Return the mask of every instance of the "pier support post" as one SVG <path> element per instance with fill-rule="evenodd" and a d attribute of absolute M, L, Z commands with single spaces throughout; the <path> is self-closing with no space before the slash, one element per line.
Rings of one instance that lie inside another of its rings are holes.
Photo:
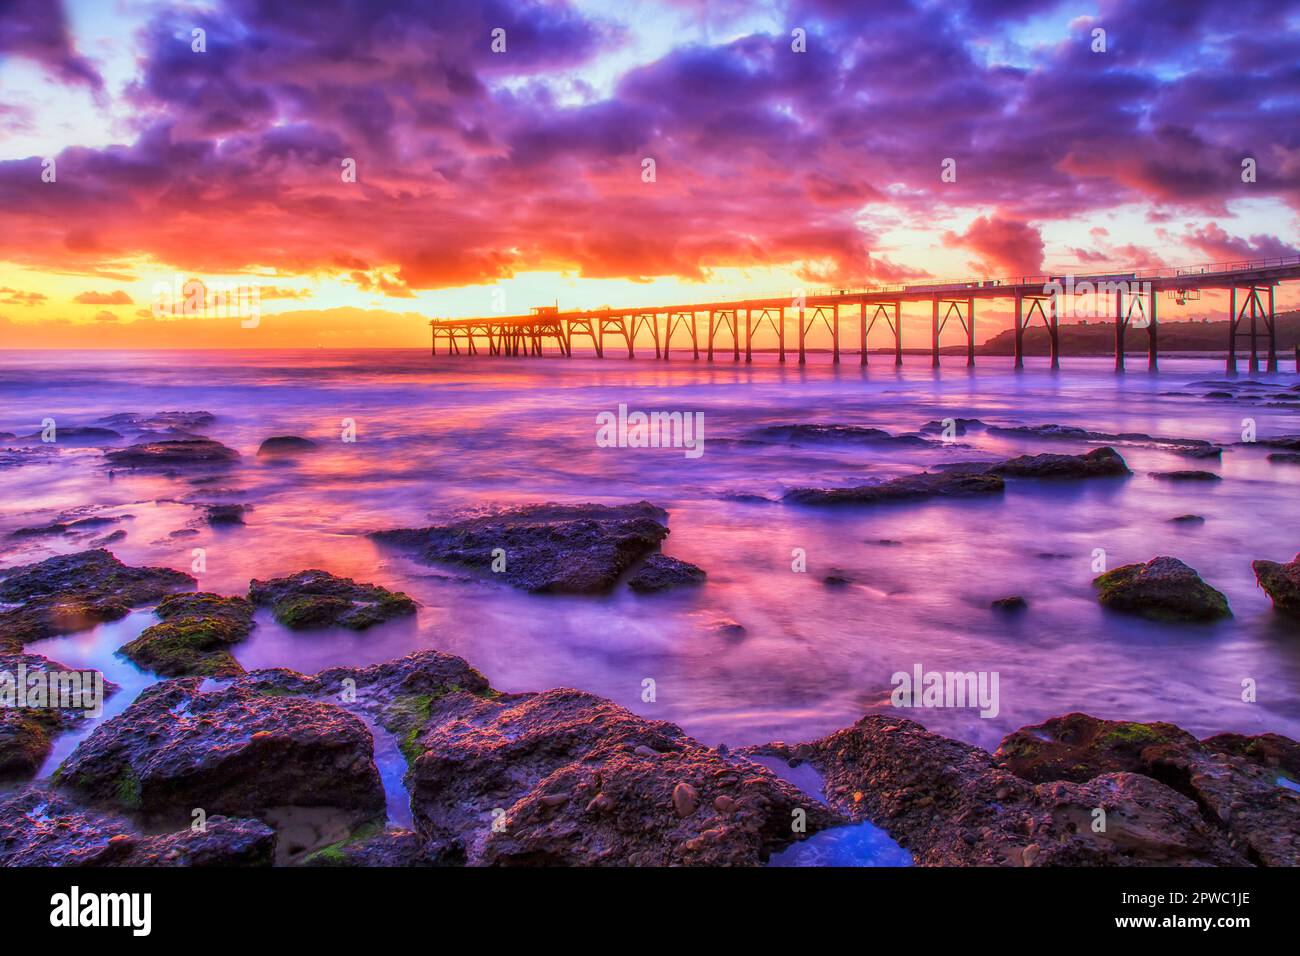
<path fill-rule="evenodd" d="M 805 345 L 805 308 L 801 305 L 798 310 L 799 332 L 798 336 L 799 358 L 799 364 L 802 365 L 806 363 Z"/>
<path fill-rule="evenodd" d="M 707 333 L 708 337 L 707 346 L 707 361 L 711 363 L 714 359 L 715 310 L 710 309 L 708 313 L 708 326 Z"/>
<path fill-rule="evenodd" d="M 1023 313 L 1023 298 L 1021 292 L 1016 292 L 1015 296 L 1014 333 L 1014 369 L 1020 369 L 1024 368 Z"/>
<path fill-rule="evenodd" d="M 1149 370 L 1158 371 L 1158 321 L 1157 310 L 1158 294 L 1153 283 L 1150 293 L 1150 309 L 1148 329 L 1148 364 Z"/>
<path fill-rule="evenodd" d="M 969 297 L 967 303 L 967 367 L 975 367 L 975 297 Z"/>
<path fill-rule="evenodd" d="M 837 366 L 840 362 L 839 335 L 839 313 L 838 302 L 832 306 L 832 328 L 833 350 L 833 364 Z"/>
<path fill-rule="evenodd" d="M 785 355 L 785 327 L 786 323 L 785 308 L 783 305 L 779 310 L 778 325 L 778 340 L 779 362 L 783 364 L 786 360 Z"/>
<path fill-rule="evenodd" d="M 932 367 L 937 368 L 940 366 L 939 348 L 939 317 L 940 303 L 937 295 L 932 300 Z"/>
<path fill-rule="evenodd" d="M 1228 352 L 1225 372 L 1232 377 L 1237 374 L 1236 343 L 1237 308 L 1236 309 L 1237 293 L 1235 284 L 1230 290 L 1230 306 L 1228 320 Z"/>
<path fill-rule="evenodd" d="M 867 323 L 866 312 L 867 306 L 865 301 L 860 303 L 860 320 L 859 324 L 860 340 L 860 365 L 864 367 L 868 365 L 867 336 Z"/>
<path fill-rule="evenodd" d="M 738 323 L 739 321 L 739 311 L 733 309 L 731 315 L 731 326 L 733 337 L 733 363 L 738 363 L 740 356 L 740 340 Z"/>
<path fill-rule="evenodd" d="M 1060 366 L 1059 323 L 1060 297 L 1058 293 L 1053 293 L 1049 299 L 1051 311 L 1049 322 L 1050 350 L 1050 366 L 1052 370 L 1058 370 Z"/>
<path fill-rule="evenodd" d="M 1124 312 L 1124 293 L 1122 288 L 1116 288 L 1115 340 L 1115 371 L 1120 372 L 1125 371 L 1125 340 L 1126 322 Z"/>
<path fill-rule="evenodd" d="M 901 367 L 903 363 L 902 350 L 901 327 L 901 300 L 896 300 L 893 305 L 894 317 L 895 345 L 895 367 Z"/>
<path fill-rule="evenodd" d="M 1274 286 L 1270 284 L 1268 288 L 1268 314 L 1267 318 L 1268 330 L 1268 345 L 1267 372 L 1274 373 L 1278 372 L 1278 362 L 1274 304 Z"/>
<path fill-rule="evenodd" d="M 690 314 L 690 329 L 692 341 L 693 355 L 693 359 L 698 361 L 699 357 L 698 338 L 698 328 L 697 315 L 693 309 Z"/>
<path fill-rule="evenodd" d="M 745 360 L 747 364 L 752 362 L 752 310 L 747 307 L 746 311 Z"/>

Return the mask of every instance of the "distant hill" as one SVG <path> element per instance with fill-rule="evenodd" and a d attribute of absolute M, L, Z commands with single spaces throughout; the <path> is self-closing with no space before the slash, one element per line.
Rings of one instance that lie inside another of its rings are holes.
<path fill-rule="evenodd" d="M 1158 347 L 1161 352 L 1227 352 L 1228 321 L 1218 321 L 1187 321 L 1160 323 L 1158 327 Z M 1114 323 L 1092 318 L 1087 324 L 1062 324 L 1059 329 L 1061 352 L 1065 355 L 1105 355 L 1114 353 Z M 1290 355 L 1300 341 L 1300 310 L 1276 315 L 1278 353 Z M 1049 340 L 1046 328 L 1037 320 L 1025 331 L 1024 346 L 1026 355 L 1049 355 Z M 1014 355 L 1014 330 L 1007 329 L 976 348 L 977 354 Z M 1129 327 L 1125 337 L 1125 352 L 1146 352 L 1147 329 Z M 1238 339 L 1238 353 L 1249 350 L 1249 341 L 1244 337 Z M 1259 346 L 1262 355 L 1267 351 L 1267 341 L 1261 327 Z M 948 353 L 964 353 L 965 346 L 945 347 L 941 351 Z"/>

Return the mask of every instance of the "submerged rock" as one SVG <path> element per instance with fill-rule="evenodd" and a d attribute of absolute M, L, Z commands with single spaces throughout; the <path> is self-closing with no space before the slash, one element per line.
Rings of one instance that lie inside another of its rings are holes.
<path fill-rule="evenodd" d="M 212 504 L 205 506 L 207 524 L 212 526 L 233 525 L 244 525 L 244 516 L 248 508 L 243 504 Z"/>
<path fill-rule="evenodd" d="M 238 452 L 214 440 L 202 438 L 144 442 L 105 453 L 105 457 L 111 464 L 130 467 L 144 467 L 227 464 L 240 458 Z"/>
<path fill-rule="evenodd" d="M 189 821 L 192 808 L 200 807 L 210 814 L 265 817 L 269 810 L 286 807 L 324 807 L 336 810 L 358 824 L 384 816 L 385 796 L 374 762 L 372 738 L 363 720 L 332 704 L 296 697 L 264 693 L 240 685 L 202 692 L 200 678 L 183 678 L 154 685 L 144 690 L 124 712 L 100 724 L 60 767 L 57 784 L 96 802 L 166 820 Z"/>
<path fill-rule="evenodd" d="M 123 437 L 120 433 L 112 429 L 92 426 L 58 426 L 54 432 L 54 441 L 49 443 L 57 445 L 92 446 L 113 442 Z M 22 437 L 24 441 L 44 441 L 44 434 L 38 431 Z"/>
<path fill-rule="evenodd" d="M 245 672 L 228 649 L 247 637 L 253 626 L 253 605 L 242 597 L 227 597 L 207 592 L 170 595 L 161 602 L 155 612 L 162 621 L 145 629 L 139 637 L 123 646 L 118 652 L 140 666 L 166 677 L 197 675 L 211 677 L 231 677 Z"/>
<path fill-rule="evenodd" d="M 1014 613 L 1027 610 L 1028 606 L 1026 599 L 1023 596 L 1017 595 L 996 599 L 991 602 L 990 607 L 995 610 Z"/>
<path fill-rule="evenodd" d="M 51 636 L 85 630 L 99 623 L 121 619 L 134 607 L 156 601 L 173 592 L 194 587 L 197 582 L 190 575 L 165 568 L 127 566 L 106 550 L 97 549 L 47 559 L 41 562 L 0 572 L 0 602 L 23 605 L 18 608 L 0 612 L 0 647 L 24 643 Z"/>
<path fill-rule="evenodd" d="M 61 792 L 30 788 L 0 800 L 0 866 L 241 866 L 270 865 L 275 842 L 274 831 L 260 821 L 215 815 L 207 817 L 201 831 L 188 824 L 173 833 L 146 835 L 122 817 L 77 805 Z"/>
<path fill-rule="evenodd" d="M 1194 514 L 1185 514 L 1169 519 L 1172 523 L 1187 524 L 1204 524 L 1206 520 L 1203 516 Z"/>
<path fill-rule="evenodd" d="M 1268 447 L 1300 452 L 1300 435 L 1284 435 L 1271 438 L 1257 440 L 1257 444 Z"/>
<path fill-rule="evenodd" d="M 980 419 L 970 418 L 953 418 L 952 420 L 953 433 L 958 436 L 965 435 L 969 430 L 989 427 Z M 928 434 L 942 434 L 946 429 L 945 420 L 931 420 L 922 425 L 919 431 Z"/>
<path fill-rule="evenodd" d="M 261 581 L 255 579 L 250 582 L 249 599 L 255 605 L 271 607 L 276 620 L 285 626 L 295 630 L 335 626 L 361 630 L 398 617 L 416 614 L 417 604 L 404 593 L 391 591 L 378 585 L 356 582 L 349 578 L 338 577 L 322 570 L 311 569 L 290 576 Z"/>
<path fill-rule="evenodd" d="M 72 668 L 39 655 L 17 652 L 0 654 L 0 674 L 5 676 L 0 683 L 0 781 L 29 778 L 36 774 L 50 753 L 54 736 L 75 728 L 94 709 L 120 688 L 115 684 L 102 678 L 102 674 L 90 668 Z M 59 684 L 69 696 L 75 688 L 84 694 L 79 701 L 70 698 L 50 700 L 46 694 L 38 698 L 27 697 L 28 706 L 18 706 L 18 686 L 20 674 L 27 676 L 37 673 L 59 674 Z M 97 686 L 102 696 L 99 700 L 94 699 Z M 57 704 L 81 704 L 63 707 Z"/>
<path fill-rule="evenodd" d="M 706 571 L 688 562 L 658 553 L 653 553 L 634 571 L 627 581 L 628 585 L 632 590 L 645 593 L 662 591 L 677 587 L 702 584 L 706 578 Z"/>
<path fill-rule="evenodd" d="M 470 865 L 757 865 L 799 837 L 790 826 L 795 810 L 805 811 L 808 835 L 841 821 L 818 802 L 751 761 L 703 746 L 671 724 L 643 719 L 602 698 L 577 691 L 560 689 L 534 694 L 507 695 L 491 700 L 464 693 L 450 694 L 430 703 L 427 719 L 412 741 L 414 757 L 408 779 L 417 829 L 429 839 L 460 842 Z"/>
<path fill-rule="evenodd" d="M 1275 609 L 1294 616 L 1300 616 L 1300 553 L 1290 563 L 1284 564 L 1267 560 L 1255 560 L 1252 565 L 1258 584 L 1271 597 Z"/>
<path fill-rule="evenodd" d="M 989 426 L 988 431 L 994 434 L 1050 440 L 1124 442 L 1148 444 L 1161 447 L 1167 450 L 1196 457 L 1212 457 L 1222 450 L 1202 439 L 1160 437 L 1138 432 L 1114 433 L 1092 430 L 1080 427 L 1056 424 L 1046 424 L 1033 426 Z"/>
<path fill-rule="evenodd" d="M 1132 773 L 1107 773 L 1083 783 L 1061 781 L 1034 784 L 1001 767 L 995 758 L 979 748 L 929 732 L 918 723 L 890 715 L 868 715 L 851 727 L 798 747 L 777 743 L 750 751 L 781 757 L 794 765 L 806 760 L 823 774 L 828 801 L 855 821 L 870 820 L 910 851 L 918 864 L 937 866 L 1152 865 L 1246 865 L 1247 859 L 1232 848 L 1225 834 L 1201 818 L 1195 802 L 1152 778 Z M 1096 807 L 1105 811 L 1106 830 L 1098 834 L 1090 827 Z"/>
<path fill-rule="evenodd" d="M 861 444 L 894 443 L 918 446 L 928 446 L 934 443 L 918 435 L 892 435 L 887 431 L 870 427 L 840 424 L 790 424 L 765 426 L 754 430 L 752 434 L 764 439 L 786 441 L 791 443 L 830 444 L 842 443 Z"/>
<path fill-rule="evenodd" d="M 963 497 L 1001 492 L 1005 488 L 1002 479 L 996 475 L 979 474 L 924 473 L 917 475 L 901 477 L 876 484 L 842 488 L 792 488 L 785 493 L 783 500 L 794 503 L 814 505 L 869 504 L 896 501 L 906 501 L 934 497 Z"/>
<path fill-rule="evenodd" d="M 668 533 L 666 511 L 643 501 L 615 506 L 592 504 L 540 504 L 498 512 L 441 526 L 376 532 L 370 536 L 380 542 L 416 550 L 424 562 L 454 564 L 492 573 L 498 558 L 504 559 L 504 569 L 491 575 L 515 587 L 535 593 L 601 593 L 612 589 L 622 573 L 643 557 L 656 551 Z"/>
<path fill-rule="evenodd" d="M 1101 477 L 1123 477 L 1131 474 L 1123 457 L 1110 447 L 1102 447 L 1080 455 L 1046 453 L 1022 456 L 997 462 L 952 462 L 937 466 L 937 470 L 950 475 L 994 475 L 1002 477 L 1052 479 L 1077 479 Z"/>
<path fill-rule="evenodd" d="M 350 838 L 314 851 L 304 859 L 303 865 L 317 867 L 418 867 L 443 866 L 463 864 L 463 857 L 457 855 L 457 848 L 426 840 L 416 831 L 390 826 L 382 829 L 367 828 Z"/>
<path fill-rule="evenodd" d="M 1093 583 L 1100 588 L 1099 600 L 1106 607 L 1159 620 L 1176 621 L 1212 620 L 1232 616 L 1226 597 L 1201 579 L 1195 570 L 1175 557 L 1159 556 L 1148 562 L 1126 565 L 1098 576 Z"/>
<path fill-rule="evenodd" d="M 273 436 L 264 440 L 259 447 L 257 454 L 262 457 L 271 456 L 288 456 L 313 451 L 319 447 L 315 441 L 297 436 Z"/>
<path fill-rule="evenodd" d="M 1270 453 L 1267 457 L 1267 461 L 1278 463 L 1295 464 L 1300 463 L 1300 453 L 1292 452 L 1278 452 L 1276 453 Z"/>
<path fill-rule="evenodd" d="M 1175 481 L 1204 481 L 1209 482 L 1222 480 L 1220 476 L 1214 473 L 1202 470 L 1172 470 L 1174 471 L 1150 472 L 1150 476 L 1158 480 Z"/>
<path fill-rule="evenodd" d="M 1173 724 L 1108 721 L 1074 712 L 1009 734 L 995 753 L 1014 773 L 1032 782 L 1065 781 L 1085 782 L 1106 774 L 1132 772 L 1158 780 L 1194 801 L 1201 815 L 1225 833 L 1232 848 L 1255 863 L 1272 866 L 1300 866 L 1300 794 L 1278 785 L 1276 771 L 1265 769 L 1268 749 L 1277 755 L 1294 755 L 1298 744 L 1279 735 L 1266 735 L 1272 740 L 1258 744 L 1258 752 L 1249 758 L 1236 755 L 1231 750 L 1252 750 L 1254 738 L 1219 739 L 1213 749 Z"/>
<path fill-rule="evenodd" d="M 173 410 L 144 415 L 135 412 L 121 413 L 103 417 L 97 420 L 102 424 L 120 427 L 132 427 L 151 430 L 156 429 L 164 430 L 169 429 L 195 430 L 202 429 L 214 423 L 217 419 L 212 413 L 205 411 L 177 411 Z"/>

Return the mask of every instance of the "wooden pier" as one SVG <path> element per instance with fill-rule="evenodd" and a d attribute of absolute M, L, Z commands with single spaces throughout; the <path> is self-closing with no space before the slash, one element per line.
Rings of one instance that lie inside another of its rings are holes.
<path fill-rule="evenodd" d="M 1051 369 L 1060 368 L 1059 326 L 1063 299 L 1090 294 L 1113 309 L 1116 370 L 1124 370 L 1126 333 L 1145 331 L 1149 369 L 1158 369 L 1159 297 L 1163 295 L 1181 304 L 1207 290 L 1229 290 L 1227 371 L 1235 374 L 1239 355 L 1248 355 L 1250 371 L 1271 371 L 1279 369 L 1274 307 L 1276 287 L 1283 282 L 1300 280 L 1300 256 L 1176 269 L 1081 275 L 1043 275 L 993 279 L 979 278 L 844 290 L 823 290 L 794 297 L 763 298 L 654 307 L 608 308 L 559 312 L 559 308 L 539 308 L 526 315 L 431 320 L 432 355 L 444 340 L 447 355 L 541 356 L 549 350 L 569 358 L 589 341 L 594 356 L 603 358 L 609 345 L 630 359 L 653 343 L 655 359 L 669 361 L 675 348 L 711 362 L 729 352 L 732 362 L 752 362 L 756 334 L 765 338 L 783 364 L 789 354 L 806 363 L 808 334 L 819 327 L 829 331 L 833 363 L 856 354 L 860 365 L 868 365 L 867 336 L 880 323 L 894 339 L 893 364 L 903 365 L 902 304 L 928 301 L 931 305 L 930 364 L 939 367 L 941 337 L 950 324 L 963 334 L 966 366 L 976 364 L 975 303 L 1002 300 L 1014 303 L 1014 365 L 1024 368 L 1024 332 L 1037 322 L 1047 329 Z M 845 330 L 858 333 L 851 346 L 842 337 Z M 791 321 L 795 331 L 793 343 L 786 340 Z"/>

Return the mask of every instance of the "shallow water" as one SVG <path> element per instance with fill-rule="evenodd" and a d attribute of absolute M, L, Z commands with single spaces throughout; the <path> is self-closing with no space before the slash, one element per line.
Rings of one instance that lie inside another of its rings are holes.
<path fill-rule="evenodd" d="M 503 691 L 572 686 L 602 694 L 642 715 L 674 721 L 707 744 L 809 739 L 889 707 L 890 675 L 912 669 L 998 672 L 1000 699 L 996 718 L 965 709 L 908 711 L 932 729 L 990 748 L 1009 730 L 1075 709 L 1110 718 L 1171 720 L 1200 735 L 1225 730 L 1300 735 L 1300 632 L 1275 614 L 1250 572 L 1253 558 L 1288 560 L 1300 549 L 1294 500 L 1300 467 L 1267 463 L 1265 447 L 1232 446 L 1219 461 L 1195 461 L 1155 448 L 1121 446 L 1134 477 L 1077 483 L 1011 482 L 1002 497 L 829 510 L 724 499 L 735 491 L 775 497 L 792 485 L 856 483 L 970 458 L 1088 449 L 1083 444 L 1009 439 L 974 430 L 953 446 L 797 447 L 736 441 L 763 424 L 833 421 L 910 433 L 932 418 L 974 417 L 998 424 L 1070 423 L 1098 430 L 1237 442 L 1246 416 L 1256 420 L 1260 437 L 1300 431 L 1295 410 L 1206 398 L 1192 382 L 1223 377 L 1219 361 L 1166 359 L 1159 376 L 1136 370 L 1117 377 L 1102 359 L 1067 359 L 1060 375 L 1037 366 L 1017 375 L 1005 359 L 989 358 L 972 374 L 953 360 L 937 375 L 916 356 L 899 372 L 878 358 L 868 372 L 815 355 L 806 368 L 760 356 L 753 365 L 650 360 L 436 358 L 414 351 L 222 353 L 0 353 L 0 430 L 29 434 L 48 416 L 65 428 L 119 412 L 207 409 L 219 417 L 205 432 L 244 456 L 216 480 L 108 470 L 96 449 L 56 447 L 41 462 L 0 469 L 0 536 L 6 568 L 81 548 L 113 527 L 74 537 L 11 539 L 7 532 L 70 513 L 124 514 L 125 539 L 108 546 L 125 562 L 190 569 L 194 548 L 206 551 L 202 589 L 243 594 L 251 580 L 317 567 L 406 591 L 423 605 L 417 617 L 364 632 L 289 633 L 265 616 L 235 655 L 248 668 L 282 665 L 309 672 L 334 664 L 366 664 L 431 646 L 465 657 Z M 605 598 L 530 596 L 381 550 L 361 535 L 372 529 L 424 525 L 476 507 L 554 500 L 618 502 L 645 498 L 670 510 L 667 551 L 709 571 L 703 588 L 649 597 L 620 590 Z M 1163 625 L 1103 612 L 1091 589 L 1095 548 L 1104 548 L 1110 567 L 1167 553 L 1182 558 L 1228 596 L 1236 617 L 1214 625 Z M 597 448 L 596 415 L 618 407 L 705 413 L 705 454 L 690 459 L 679 449 Z M 44 641 L 30 649 L 71 665 L 94 665 L 123 687 L 106 712 L 119 710 L 152 679 L 113 654 L 152 619 L 142 611 L 88 633 Z M 255 457 L 262 438 L 285 433 L 315 438 L 323 448 L 295 464 L 275 466 Z M 198 504 L 230 501 L 252 505 L 244 527 L 208 528 Z M 1225 477 L 1215 485 L 1157 483 L 1147 471 L 1203 467 Z M 1015 618 L 994 613 L 989 600 L 1023 594 L 1031 608 Z M 1175 525 L 1168 519 L 1191 511 L 1208 519 L 1200 526 Z M 829 588 L 821 581 L 832 569 L 851 578 L 849 587 Z M 724 618 L 744 625 L 738 638 L 710 627 Z M 790 570 L 795 548 L 807 551 L 807 573 Z M 1258 702 L 1240 700 L 1246 678 L 1258 682 Z M 355 421 L 357 442 L 340 441 L 343 419 Z M 59 741 L 51 767 L 72 748 L 71 734 Z M 643 679 L 655 680 L 656 700 L 642 701 Z"/>

